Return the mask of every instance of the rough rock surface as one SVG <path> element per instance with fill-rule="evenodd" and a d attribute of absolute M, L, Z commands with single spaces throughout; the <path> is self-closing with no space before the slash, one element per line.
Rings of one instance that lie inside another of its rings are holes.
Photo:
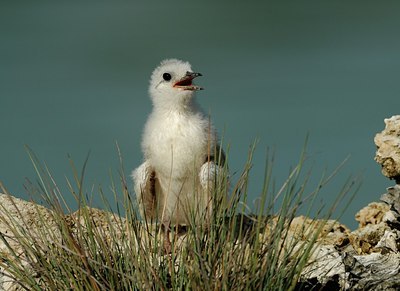
<path fill-rule="evenodd" d="M 400 192 L 400 185 L 388 188 L 388 193 L 383 195 L 382 200 L 387 204 L 377 203 L 371 203 L 356 214 L 356 218 L 360 223 L 359 228 L 349 233 L 346 231 L 341 234 L 348 238 L 348 244 L 342 244 L 340 247 L 324 239 L 322 245 L 317 246 L 308 266 L 304 269 L 302 280 L 307 283 L 312 282 L 314 286 L 327 290 L 400 290 L 400 240 L 399 221 L 400 213 L 398 207 Z"/>
<path fill-rule="evenodd" d="M 302 216 L 294 218 L 287 227 L 288 231 L 287 237 L 294 238 L 286 241 L 299 241 L 298 250 L 302 251 L 303 244 L 300 242 L 309 240 L 312 232 L 319 228 L 321 229 L 308 264 L 303 271 L 299 284 L 303 288 L 314 286 L 324 289 L 333 288 L 333 290 L 395 290 L 400 282 L 400 255 L 398 251 L 400 233 L 394 226 L 398 226 L 395 222 L 399 216 L 397 200 L 400 194 L 400 186 L 389 188 L 388 193 L 383 196 L 386 206 L 379 203 L 372 203 L 355 215 L 360 223 L 360 228 L 352 232 L 345 226 L 333 220 L 315 220 Z M 23 248 L 18 243 L 10 229 L 18 225 L 22 226 L 21 231 L 31 231 L 38 240 L 36 234 L 52 234 L 54 240 L 58 240 L 57 234 L 56 219 L 51 211 L 39 205 L 21 200 L 8 195 L 0 194 L 0 231 L 3 238 L 0 242 L 0 252 L 2 258 L 11 257 L 10 250 L 5 241 L 18 253 L 23 256 Z M 104 234 L 104 239 L 108 240 L 111 236 L 118 238 L 123 232 L 126 221 L 115 214 L 96 209 L 89 208 L 85 213 L 89 213 L 89 217 L 82 216 L 80 211 L 65 216 L 65 221 L 74 233 L 85 224 L 85 219 L 90 219 L 97 232 Z M 5 290 L 20 290 L 16 284 L 11 280 L 7 270 L 0 270 L 0 285 Z M 122 226 L 118 231 L 111 233 L 109 228 L 110 222 Z M 267 226 L 260 235 L 261 239 L 268 239 L 270 230 Z M 179 248 L 185 244 L 185 236 L 180 236 L 176 244 Z M 42 228 L 40 223 L 44 218 L 51 230 Z M 276 218 L 268 218 L 272 226 L 275 222 Z M 251 227 L 251 218 L 245 225 Z M 150 230 L 156 234 L 156 229 Z M 137 245 L 137 241 L 132 242 Z"/>
<path fill-rule="evenodd" d="M 71 214 L 61 217 L 50 210 L 33 202 L 28 202 L 9 195 L 0 193 L 0 258 L 2 261 L 11 260 L 16 256 L 21 259 L 19 262 L 24 262 L 25 266 L 29 266 L 26 254 L 27 250 L 25 242 L 20 243 L 17 237 L 19 235 L 31 239 L 31 245 L 35 246 L 42 252 L 46 252 L 46 245 L 48 245 L 49 241 L 61 244 L 60 225 L 60 220 L 70 228 L 72 234 L 78 233 L 78 227 L 82 233 L 84 233 L 83 224 L 85 219 L 90 219 L 91 223 L 102 236 L 105 241 L 111 242 L 111 236 L 117 237 L 123 232 L 122 228 L 116 231 L 110 232 L 109 225 L 117 220 L 123 222 L 118 225 L 124 226 L 125 221 L 116 215 L 105 211 L 90 208 L 86 213 L 90 213 L 90 217 L 83 216 L 79 210 Z M 23 290 L 12 278 L 12 274 L 0 267 L 0 290 Z"/>
<path fill-rule="evenodd" d="M 398 184 L 400 183 L 400 115 L 398 115 L 384 120 L 386 126 L 384 130 L 376 135 L 374 140 L 377 148 L 375 159 L 382 167 L 382 174 L 391 179 L 395 179 Z"/>
<path fill-rule="evenodd" d="M 4 194 L 0 194 L 0 258 L 3 260 L 12 259 L 13 255 L 9 252 L 11 247 L 15 252 L 15 255 L 22 257 L 24 256 L 24 251 L 17 239 L 15 234 L 18 233 L 30 232 L 32 238 L 40 243 L 41 233 L 50 233 L 56 237 L 58 232 L 57 228 L 44 229 L 41 225 L 40 221 L 48 221 L 51 226 L 52 216 L 49 210 L 39 205 L 32 203 Z M 0 290 L 14 290 L 14 281 L 9 279 L 10 275 L 7 271 L 0 268 L 0 281 L 1 283 Z M 13 231 L 10 229 L 15 229 L 18 231 Z"/>
<path fill-rule="evenodd" d="M 356 213 L 355 218 L 359 223 L 359 228 L 362 228 L 370 224 L 378 224 L 382 221 L 385 214 L 390 210 L 390 206 L 388 204 L 381 202 L 372 202 L 358 212 Z"/>

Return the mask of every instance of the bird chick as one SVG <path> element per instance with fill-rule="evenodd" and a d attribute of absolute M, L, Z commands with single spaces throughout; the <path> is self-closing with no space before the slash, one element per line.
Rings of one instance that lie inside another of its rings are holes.
<path fill-rule="evenodd" d="M 169 59 L 161 62 L 160 66 L 153 71 L 150 82 L 149 92 L 153 105 L 153 110 L 148 119 L 143 133 L 142 146 L 145 161 L 131 173 L 141 216 L 146 220 L 158 219 L 168 232 L 170 225 L 188 225 L 191 218 L 203 220 L 209 216 L 212 209 L 212 205 L 216 176 L 223 166 L 224 160 L 224 155 L 218 144 L 216 132 L 208 117 L 203 114 L 195 100 L 195 92 L 203 89 L 193 83 L 193 79 L 202 75 L 192 71 L 190 63 L 175 59 Z"/>

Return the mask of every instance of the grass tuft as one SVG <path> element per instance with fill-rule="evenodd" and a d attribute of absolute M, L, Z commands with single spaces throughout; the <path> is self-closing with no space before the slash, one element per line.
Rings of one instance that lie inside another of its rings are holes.
<path fill-rule="evenodd" d="M 315 207 L 315 201 L 320 191 L 332 178 L 336 172 L 328 176 L 323 176 L 313 190 L 308 191 L 311 171 L 304 173 L 306 158 L 304 153 L 281 187 L 276 192 L 272 186 L 273 155 L 267 157 L 263 190 L 254 213 L 249 213 L 247 203 L 248 195 L 248 184 L 254 149 L 253 145 L 249 151 L 248 159 L 241 174 L 234 185 L 229 186 L 227 170 L 221 172 L 215 182 L 217 187 L 213 203 L 213 214 L 207 223 L 200 224 L 193 219 L 186 227 L 172 229 L 172 254 L 165 254 L 158 222 L 144 221 L 139 217 L 133 193 L 129 192 L 121 155 L 118 149 L 121 166 L 117 182 L 111 177 L 111 189 L 118 213 L 113 213 L 102 189 L 93 192 L 103 197 L 105 210 L 92 209 L 83 185 L 86 162 L 80 174 L 70 159 L 74 179 L 67 182 L 70 193 L 78 203 L 79 209 L 73 212 L 64 200 L 65 195 L 61 192 L 49 169 L 39 161 L 29 148 L 28 152 L 38 176 L 38 185 L 30 184 L 29 189 L 36 200 L 39 196 L 46 208 L 33 203 L 34 220 L 30 219 L 12 196 L 7 197 L 9 204 L 0 206 L 0 224 L 10 230 L 6 233 L 0 233 L 0 240 L 3 244 L 0 264 L 3 274 L 3 284 L 25 290 L 226 290 L 300 290 L 299 279 L 321 237 L 326 231 L 326 222 L 339 202 L 347 195 L 351 198 L 356 184 L 356 180 L 349 180 L 337 194 L 337 201 L 328 209 L 319 208 L 313 222 L 294 227 L 292 223 L 302 210 L 307 216 Z"/>

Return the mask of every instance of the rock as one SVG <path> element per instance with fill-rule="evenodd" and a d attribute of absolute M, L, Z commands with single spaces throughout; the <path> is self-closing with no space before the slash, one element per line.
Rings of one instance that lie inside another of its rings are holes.
<path fill-rule="evenodd" d="M 398 290 L 400 279 L 400 254 L 392 254 L 392 253 L 385 255 L 378 253 L 374 253 L 364 256 L 355 256 L 351 259 L 344 260 L 347 270 L 349 270 L 349 290 L 389 290 L 393 291 Z"/>
<path fill-rule="evenodd" d="M 331 244 L 337 246 L 342 246 L 349 242 L 348 236 L 350 232 L 349 228 L 335 220 L 324 220 L 312 219 L 304 216 L 294 217 L 289 227 L 290 234 L 294 237 L 298 238 L 304 241 L 309 239 L 315 231 L 316 229 L 321 228 L 317 241 L 323 244 Z"/>
<path fill-rule="evenodd" d="M 352 245 L 355 251 L 359 254 L 369 254 L 372 252 L 376 251 L 375 247 L 381 239 L 385 232 L 386 231 L 391 229 L 383 222 L 382 222 L 378 224 L 369 224 L 362 228 L 360 228 L 350 233 L 349 237 Z"/>
<path fill-rule="evenodd" d="M 56 237 L 59 236 L 59 232 L 50 210 L 34 203 L 27 202 L 9 195 L 1 194 L 0 192 L 0 235 L 4 238 L 0 240 L 0 253 L 9 253 L 10 246 L 18 254 L 22 254 L 24 251 L 23 247 L 16 238 L 15 233 L 23 234 L 28 233 L 30 237 L 40 242 L 40 238 L 45 234 L 52 234 Z M 42 221 L 46 221 L 47 225 L 52 227 L 43 227 Z"/>
<path fill-rule="evenodd" d="M 384 221 L 393 228 L 400 230 L 400 185 L 394 185 L 396 186 L 387 188 L 387 193 L 386 193 L 381 196 L 381 200 L 385 202 L 391 210 L 387 212 L 384 217 Z"/>
<path fill-rule="evenodd" d="M 376 244 L 376 248 L 379 248 L 383 250 L 388 250 L 397 253 L 398 251 L 398 249 L 397 242 L 400 236 L 399 237 L 399 232 L 395 230 L 389 230 L 391 231 L 385 230 L 385 232 L 383 236 L 381 237 L 380 241 Z"/>
<path fill-rule="evenodd" d="M 372 202 L 358 212 L 356 213 L 355 218 L 359 223 L 359 228 L 365 227 L 366 225 L 371 224 L 378 224 L 382 221 L 385 214 L 390 210 L 390 206 L 384 203 L 376 202 Z"/>
<path fill-rule="evenodd" d="M 0 259 L 4 261 L 8 260 L 27 269 L 32 269 L 32 277 L 34 277 L 37 271 L 27 263 L 34 264 L 36 259 L 32 254 L 31 248 L 35 247 L 37 252 L 42 254 L 46 253 L 49 248 L 49 241 L 63 246 L 60 229 L 63 224 L 64 231 L 68 231 L 79 241 L 85 243 L 94 241 L 82 239 L 87 231 L 86 226 L 90 225 L 93 231 L 98 234 L 96 238 L 102 241 L 97 243 L 106 244 L 111 247 L 117 247 L 115 242 L 120 241 L 122 246 L 126 246 L 128 242 L 122 240 L 126 221 L 115 214 L 106 211 L 90 208 L 82 209 L 75 212 L 70 215 L 64 215 L 61 213 L 56 213 L 51 210 L 32 202 L 27 202 L 9 195 L 0 193 Z M 0 290 L 24 290 L 13 278 L 12 274 L 7 270 L 0 268 Z M 137 242 L 135 238 L 131 238 L 130 242 L 137 247 Z M 110 229 L 110 223 L 121 228 L 113 227 L 113 230 Z M 140 231 L 144 232 L 144 228 L 140 228 Z M 19 240 L 20 235 L 23 239 Z"/>
<path fill-rule="evenodd" d="M 398 115 L 384 120 L 386 125 L 385 129 L 380 133 L 376 134 L 374 141 L 377 147 L 375 159 L 382 167 L 382 174 L 389 178 L 395 180 L 398 185 L 400 182 L 400 115 Z"/>
<path fill-rule="evenodd" d="M 41 239 L 45 233 L 48 238 L 55 237 L 59 237 L 59 233 L 50 210 L 34 203 L 27 202 L 9 195 L 0 193 L 0 257 L 4 260 L 15 260 L 15 255 L 22 259 L 17 260 L 27 266 L 28 264 L 26 259 L 26 250 L 23 243 L 18 240 L 16 234 L 24 236 L 27 232 L 32 239 L 32 244 L 34 243 L 40 247 L 45 247 L 46 245 Z M 3 283 L 0 289 L 7 290 L 22 290 L 16 282 L 10 278 L 12 277 L 8 271 L 0 268 L 0 279 Z M 46 228 L 43 227 L 42 221 L 47 221 L 46 225 L 52 227 Z"/>
<path fill-rule="evenodd" d="M 282 249 L 292 250 L 290 257 L 305 251 L 309 242 L 316 242 L 312 246 L 311 255 L 299 278 L 296 291 L 315 286 L 322 290 L 387 290 L 391 290 L 400 284 L 399 268 L 400 264 L 399 249 L 400 231 L 392 227 L 393 217 L 396 221 L 399 214 L 397 201 L 399 186 L 388 189 L 383 199 L 386 203 L 371 203 L 357 213 L 356 217 L 361 227 L 352 232 L 344 225 L 334 220 L 323 220 L 313 219 L 303 216 L 296 217 L 285 223 L 281 236 Z M 85 242 L 86 235 L 90 230 L 100 235 L 94 243 L 105 244 L 111 248 L 139 248 L 146 252 L 152 249 L 161 249 L 150 245 L 156 241 L 161 243 L 163 239 L 156 224 L 144 225 L 141 221 L 129 221 L 134 224 L 136 231 L 129 233 L 128 220 L 120 217 L 116 214 L 94 208 L 83 208 L 69 215 L 57 213 L 31 202 L 27 202 L 8 195 L 0 194 L 0 233 L 3 238 L 0 242 L 1 258 L 11 260 L 15 257 L 10 249 L 15 250 L 18 257 L 25 257 L 25 247 L 14 234 L 20 234 L 34 241 L 34 245 L 38 245 L 40 251 L 46 251 L 46 245 L 51 234 L 51 241 L 61 244 L 60 223 L 81 243 Z M 242 235 L 235 235 L 235 243 L 229 242 L 237 252 L 244 252 L 244 260 L 252 257 L 246 253 L 252 252 L 251 245 L 256 237 L 251 235 L 257 229 L 259 242 L 263 247 L 259 252 L 264 253 L 270 246 L 274 228 L 278 226 L 278 217 L 269 216 L 261 221 L 262 226 L 255 224 L 256 220 L 254 216 L 236 215 L 237 223 L 243 222 Z M 175 249 L 175 271 L 179 273 L 180 250 L 186 247 L 188 232 L 171 235 Z M 12 278 L 12 274 L 3 269 L 0 273 L 0 290 L 22 290 Z M 163 254 L 152 254 L 156 256 L 151 260 L 153 264 L 165 263 L 167 255 Z M 31 265 L 24 265 L 31 272 L 34 278 L 37 270 Z M 260 256 L 263 264 L 268 264 L 267 258 Z M 315 230 L 320 231 L 315 238 Z M 280 254 L 285 257 L 285 251 Z M 92 230 L 87 229 L 88 224 Z M 250 234 L 251 239 L 246 238 Z M 93 239 L 87 242 L 93 243 Z"/>
<path fill-rule="evenodd" d="M 390 206 L 384 203 L 374 202 L 369 204 L 356 213 L 355 218 L 359 223 L 359 228 L 350 233 L 349 238 L 354 250 L 360 255 L 363 254 L 369 254 L 372 252 L 377 251 L 375 248 L 381 239 L 384 235 L 386 231 L 390 231 L 390 227 L 386 224 L 384 220 L 390 210 Z"/>
<path fill-rule="evenodd" d="M 336 250 L 334 246 L 330 245 L 317 245 L 311 256 L 309 260 L 310 263 L 304 268 L 301 274 L 302 280 L 310 280 L 310 278 L 316 278 L 319 284 L 325 286 L 333 278 L 338 281 L 338 285 L 342 288 L 348 287 L 346 281 L 347 283 L 347 276 L 344 264 L 340 253 Z"/>
<path fill-rule="evenodd" d="M 88 232 L 87 225 L 89 225 L 93 228 L 90 231 L 100 234 L 104 242 L 111 247 L 115 247 L 115 242 L 121 240 L 123 237 L 126 220 L 113 213 L 98 209 L 87 207 L 78 210 L 71 214 L 65 216 L 65 220 L 70 228 L 72 233 L 77 237 L 80 236 L 85 236 Z M 112 229 L 110 229 L 110 224 L 116 226 Z"/>

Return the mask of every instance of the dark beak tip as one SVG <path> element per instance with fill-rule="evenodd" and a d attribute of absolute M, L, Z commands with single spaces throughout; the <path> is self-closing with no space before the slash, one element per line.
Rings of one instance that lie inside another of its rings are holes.
<path fill-rule="evenodd" d="M 194 72 L 188 72 L 190 71 L 186 72 L 186 76 L 194 78 L 201 76 L 204 76 L 200 73 Z"/>

